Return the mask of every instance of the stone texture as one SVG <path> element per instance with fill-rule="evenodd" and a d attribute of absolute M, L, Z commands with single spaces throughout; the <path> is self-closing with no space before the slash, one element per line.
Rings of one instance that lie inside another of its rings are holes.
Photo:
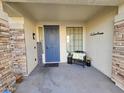
<path fill-rule="evenodd" d="M 15 89 L 15 78 L 13 73 L 12 72 L 11 64 L 12 60 L 11 60 L 12 58 L 10 46 L 10 39 L 9 26 L 8 21 L 6 21 L 2 19 L 0 19 L 0 93 L 2 93 L 3 90 L 7 87 L 12 91 L 16 90 Z"/>
<path fill-rule="evenodd" d="M 114 38 L 113 51 L 113 55 L 112 62 L 113 60 L 112 69 L 112 79 L 116 84 L 117 85 L 121 88 L 124 89 L 124 21 L 120 22 L 117 22 L 115 25 Z"/>
<path fill-rule="evenodd" d="M 26 75 L 27 73 L 27 69 L 26 64 L 27 66 L 26 61 L 26 51 L 25 40 L 24 29 L 12 29 L 14 28 L 10 29 L 10 36 L 11 34 L 10 41 L 11 39 L 10 43 L 12 52 L 12 61 L 13 61 L 12 65 L 14 73 L 18 74 L 22 73 L 20 74 Z"/>

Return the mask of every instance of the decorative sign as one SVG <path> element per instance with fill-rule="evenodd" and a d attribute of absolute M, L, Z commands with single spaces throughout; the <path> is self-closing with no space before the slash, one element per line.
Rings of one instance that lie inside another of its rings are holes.
<path fill-rule="evenodd" d="M 102 32 L 94 32 L 90 34 L 90 36 L 101 35 L 105 34 Z"/>

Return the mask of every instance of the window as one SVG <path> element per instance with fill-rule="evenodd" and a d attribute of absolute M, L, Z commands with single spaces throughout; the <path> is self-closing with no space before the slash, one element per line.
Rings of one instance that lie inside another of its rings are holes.
<path fill-rule="evenodd" d="M 78 51 L 83 51 L 83 28 L 81 27 L 68 27 L 66 28 L 67 40 L 67 52 Z"/>

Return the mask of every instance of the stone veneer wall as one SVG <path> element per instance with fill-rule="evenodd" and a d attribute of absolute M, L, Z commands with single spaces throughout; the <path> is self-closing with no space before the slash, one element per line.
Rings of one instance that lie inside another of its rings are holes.
<path fill-rule="evenodd" d="M 112 69 L 112 79 L 116 84 L 117 85 L 124 90 L 124 20 L 120 21 L 119 21 L 115 23 L 114 39 L 113 50 L 113 55 L 112 62 L 113 60 Z"/>
<path fill-rule="evenodd" d="M 0 93 L 2 93 L 3 90 L 7 87 L 12 91 L 16 90 L 15 89 L 15 79 L 14 75 L 12 71 L 11 65 L 12 61 L 12 58 L 10 46 L 10 33 L 9 24 L 7 20 L 2 18 L 0 18 Z M 2 12 L 0 13 L 1 15 L 2 13 Z"/>
<path fill-rule="evenodd" d="M 21 74 L 26 75 L 27 73 L 27 68 L 26 64 L 27 66 L 26 61 L 26 53 L 25 38 L 24 29 L 12 29 L 14 28 L 10 29 L 10 33 L 11 37 L 10 36 L 11 40 L 10 38 L 11 42 L 9 43 L 11 43 L 12 55 L 12 59 L 13 63 L 12 64 L 13 70 L 15 74 Z"/>

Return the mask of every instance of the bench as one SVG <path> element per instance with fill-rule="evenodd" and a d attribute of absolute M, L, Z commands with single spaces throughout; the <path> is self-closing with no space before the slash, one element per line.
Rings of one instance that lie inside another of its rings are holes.
<path fill-rule="evenodd" d="M 72 55 L 72 64 L 75 63 L 73 64 L 78 64 L 83 66 L 84 67 L 85 67 L 86 59 L 86 53 L 82 51 L 76 51 L 71 53 Z"/>

